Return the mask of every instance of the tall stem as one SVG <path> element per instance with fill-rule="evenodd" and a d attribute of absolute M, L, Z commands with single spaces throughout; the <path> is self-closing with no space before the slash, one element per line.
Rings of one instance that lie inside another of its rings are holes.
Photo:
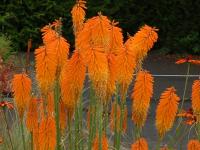
<path fill-rule="evenodd" d="M 31 132 L 31 150 L 34 150 L 33 141 L 33 132 Z"/>
<path fill-rule="evenodd" d="M 102 150 L 102 136 L 103 132 L 102 131 L 103 127 L 102 129 L 103 123 L 102 117 L 103 111 L 103 105 L 101 100 L 98 100 L 98 104 L 97 117 L 98 127 L 98 131 L 99 135 L 98 133 L 99 138 L 98 136 L 99 140 L 99 144 L 98 142 L 99 146 L 98 144 L 99 150 Z"/>
<path fill-rule="evenodd" d="M 71 124 L 71 120 L 69 116 L 68 118 L 68 134 L 69 146 L 68 145 L 69 149 L 70 150 L 72 149 L 72 137 Z"/>
<path fill-rule="evenodd" d="M 92 148 L 92 142 L 94 138 L 94 137 L 96 134 L 96 128 L 97 124 L 96 119 L 97 121 L 96 117 L 97 119 L 97 107 L 96 100 L 93 87 L 92 88 L 92 84 L 90 88 L 89 99 L 90 99 L 89 106 L 89 112 L 90 110 L 89 115 L 90 115 L 89 118 L 89 133 L 88 146 L 88 150 L 91 150 Z"/>
<path fill-rule="evenodd" d="M 61 149 L 60 142 L 60 130 L 59 115 L 59 104 L 60 94 L 59 81 L 57 77 L 54 93 L 54 98 L 55 112 L 56 129 L 56 149 L 59 150 Z"/>
<path fill-rule="evenodd" d="M 21 120 L 20 124 L 22 136 L 23 148 L 25 150 L 26 150 L 25 141 L 24 130 L 23 121 Z"/>
<path fill-rule="evenodd" d="M 187 89 L 188 82 L 189 76 L 188 76 L 190 72 L 190 63 L 188 63 L 186 76 L 185 81 L 184 90 L 181 104 L 180 111 L 182 110 L 185 100 L 185 97 Z"/>
<path fill-rule="evenodd" d="M 82 150 L 84 149 L 83 144 L 83 138 L 82 140 L 83 136 L 83 125 L 82 121 L 83 113 L 83 108 L 82 101 L 82 97 L 81 95 L 79 102 L 79 110 L 78 108 L 79 112 L 79 133 L 81 138 L 79 143 L 80 143 L 79 149 Z"/>
<path fill-rule="evenodd" d="M 181 104 L 179 111 L 180 113 L 183 108 L 183 104 L 184 106 L 185 99 L 187 88 L 189 76 L 188 76 L 190 72 L 190 63 L 188 63 L 187 68 L 186 76 L 185 81 L 183 94 Z M 175 133 L 175 137 L 176 137 L 179 131 L 180 130 L 182 130 L 180 128 L 182 120 L 181 116 L 178 121 L 178 125 L 177 125 Z"/>
<path fill-rule="evenodd" d="M 80 136 L 79 132 L 80 134 L 80 130 L 79 126 L 80 128 L 79 123 L 79 110 L 77 109 L 79 109 L 77 104 L 76 103 L 75 114 L 75 150 L 78 150 L 79 148 L 79 144 Z"/>

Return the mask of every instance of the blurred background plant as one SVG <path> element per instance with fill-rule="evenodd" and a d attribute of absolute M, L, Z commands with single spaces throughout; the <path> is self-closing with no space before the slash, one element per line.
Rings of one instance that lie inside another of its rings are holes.
<path fill-rule="evenodd" d="M 1 61 L 5 60 L 4 61 L 8 59 L 8 58 L 13 52 L 11 39 L 10 41 L 9 37 L 6 36 L 2 34 L 0 34 L 0 55 L 1 59 L 4 59 L 2 60 Z"/>

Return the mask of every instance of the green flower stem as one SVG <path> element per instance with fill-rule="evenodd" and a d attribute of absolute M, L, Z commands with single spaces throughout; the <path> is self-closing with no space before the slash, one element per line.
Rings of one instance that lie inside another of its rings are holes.
<path fill-rule="evenodd" d="M 98 104 L 97 111 L 97 119 L 96 119 L 98 126 L 98 133 L 99 139 L 98 137 L 99 140 L 99 144 L 98 142 L 99 146 L 98 144 L 99 150 L 102 150 L 102 142 L 103 128 L 102 129 L 103 121 L 102 117 L 103 113 L 103 104 L 101 100 L 98 100 L 97 106 Z"/>
<path fill-rule="evenodd" d="M 188 64 L 187 71 L 185 81 L 184 90 L 181 104 L 180 111 L 182 110 L 185 100 L 185 96 L 186 94 L 188 82 L 189 76 L 188 76 L 190 73 L 190 66 L 191 66 L 189 62 Z"/>
<path fill-rule="evenodd" d="M 90 114 L 89 127 L 89 133 L 88 146 L 88 150 L 91 150 L 92 148 L 92 144 L 94 137 L 96 134 L 96 128 L 97 108 L 96 100 L 93 88 L 92 87 L 91 85 L 90 90 L 90 97 L 89 95 L 90 99 L 89 108 L 90 113 L 89 116 Z"/>
<path fill-rule="evenodd" d="M 20 124 L 22 136 L 23 149 L 26 150 L 25 141 L 24 130 L 23 121 L 21 119 Z"/>
<path fill-rule="evenodd" d="M 68 124 L 68 135 L 69 147 L 68 145 L 69 149 L 70 150 L 72 149 L 72 136 L 71 125 L 71 121 L 68 116 L 68 122 L 67 120 Z"/>
<path fill-rule="evenodd" d="M 60 93 L 59 82 L 58 78 L 57 78 L 54 91 L 54 97 L 55 113 L 56 129 L 56 150 L 61 150 L 60 141 L 60 130 L 59 115 L 59 107 Z"/>

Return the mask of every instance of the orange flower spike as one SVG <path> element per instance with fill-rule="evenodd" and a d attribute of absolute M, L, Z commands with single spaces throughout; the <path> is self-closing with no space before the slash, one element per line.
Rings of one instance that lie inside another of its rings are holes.
<path fill-rule="evenodd" d="M 133 144 L 132 143 L 131 150 L 148 150 L 148 144 L 145 138 L 141 138 L 139 139 L 134 143 Z"/>
<path fill-rule="evenodd" d="M 55 150 L 56 142 L 56 130 L 55 121 L 53 117 L 48 116 L 48 117 L 43 119 L 40 124 L 39 129 L 39 150 Z"/>
<path fill-rule="evenodd" d="M 85 78 L 86 67 L 83 61 L 83 59 L 79 52 L 75 50 L 75 51 L 71 58 L 64 67 L 61 73 L 61 77 L 60 81 L 61 89 L 62 99 L 68 109 L 73 109 L 75 106 L 83 88 L 83 85 Z"/>
<path fill-rule="evenodd" d="M 191 97 L 192 103 L 192 107 L 194 111 L 194 114 L 198 115 L 197 116 L 197 120 L 199 121 L 200 114 L 199 116 L 200 112 L 200 80 L 195 80 L 192 86 L 192 99 Z"/>
<path fill-rule="evenodd" d="M 57 67 L 61 67 L 62 68 L 66 62 L 68 58 L 69 50 L 69 45 L 66 39 L 59 35 L 58 36 L 56 39 L 57 40 L 52 41 L 52 42 L 47 44 L 46 47 L 49 51 L 55 51 L 56 55 L 56 59 Z"/>
<path fill-rule="evenodd" d="M 122 29 L 118 27 L 114 26 L 118 24 L 118 22 L 115 23 L 114 20 L 111 25 L 110 38 L 110 47 L 109 52 L 116 55 L 124 49 L 123 38 Z"/>
<path fill-rule="evenodd" d="M 110 44 L 110 31 L 111 27 L 110 20 L 105 16 L 101 15 L 101 13 L 99 13 L 99 15 L 88 20 L 88 22 L 91 26 L 91 39 L 93 43 L 93 45 L 98 47 L 100 47 L 98 46 L 103 47 L 103 52 L 108 52 L 108 51 Z"/>
<path fill-rule="evenodd" d="M 111 98 L 111 97 L 114 93 L 116 90 L 116 84 L 118 71 L 117 66 L 117 56 L 124 48 L 123 41 L 123 37 L 122 32 L 120 28 L 115 26 L 117 23 L 112 22 L 112 25 L 110 35 L 110 46 L 109 51 L 107 57 L 108 61 L 108 65 L 109 73 L 107 85 L 107 100 Z"/>
<path fill-rule="evenodd" d="M 105 132 L 102 137 L 102 150 L 108 150 L 109 144 L 108 145 L 108 140 L 105 134 Z M 97 133 L 96 136 L 93 142 L 92 150 L 99 150 L 99 137 Z"/>
<path fill-rule="evenodd" d="M 41 30 L 43 33 L 43 41 L 48 52 L 54 54 L 56 58 L 57 59 L 53 59 L 50 61 L 55 61 L 56 65 L 56 67 L 60 67 L 62 68 L 68 58 L 69 50 L 69 45 L 66 39 L 62 37 L 60 31 L 61 33 L 62 24 L 61 20 L 56 20 L 51 26 L 51 24 L 46 26 Z M 53 28 L 54 26 L 54 30 Z"/>
<path fill-rule="evenodd" d="M 80 50 L 80 53 L 85 61 L 87 66 L 88 66 L 88 70 L 89 76 L 93 84 L 93 86 L 96 92 L 97 97 L 98 97 L 102 100 L 106 99 L 107 84 L 109 75 L 109 70 L 108 65 L 107 54 L 109 50 L 110 46 L 110 33 L 111 25 L 109 19 L 105 16 L 104 16 L 99 13 L 99 15 L 87 20 L 87 21 L 84 25 L 84 26 L 83 30 L 81 30 L 77 37 L 77 46 Z"/>
<path fill-rule="evenodd" d="M 38 107 L 37 108 L 38 104 L 38 99 L 36 98 L 32 98 L 30 101 L 27 113 L 26 120 L 26 125 L 27 129 L 31 132 L 33 132 L 33 130 L 37 128 L 38 124 L 39 115 L 38 114 L 38 109 L 37 111 Z"/>
<path fill-rule="evenodd" d="M 161 94 L 160 101 L 157 107 L 156 112 L 156 127 L 161 138 L 164 136 L 167 131 L 169 131 L 173 124 L 175 119 L 178 108 L 178 104 L 180 99 L 176 94 L 176 91 L 174 87 L 169 87 L 171 88 L 168 88 Z"/>
<path fill-rule="evenodd" d="M 82 56 L 86 57 L 90 54 L 87 53 L 92 53 L 92 51 L 97 51 L 102 53 L 104 52 L 108 52 L 108 51 L 110 47 L 110 30 L 111 28 L 110 21 L 107 17 L 100 14 L 98 15 L 100 16 L 96 16 L 87 20 L 85 24 L 84 22 L 84 27 L 80 32 L 77 37 L 77 46 L 80 50 Z"/>
<path fill-rule="evenodd" d="M 85 5 L 86 3 L 86 1 L 82 0 L 78 0 L 74 6 L 73 7 L 71 13 L 72 15 L 73 27 L 75 35 L 81 30 L 82 30 L 85 18 L 85 9 L 87 9 Z"/>
<path fill-rule="evenodd" d="M 137 126 L 141 128 L 143 126 L 144 126 L 146 119 L 150 103 L 150 100 L 153 94 L 153 78 L 151 74 L 146 71 L 139 71 L 137 75 L 135 84 L 133 89 L 132 98 L 133 102 L 132 107 L 132 119 Z"/>
<path fill-rule="evenodd" d="M 136 53 L 137 61 L 141 61 L 146 56 L 148 51 L 152 48 L 154 44 L 157 41 L 158 37 L 158 36 L 156 32 L 157 31 L 159 30 L 153 27 L 147 26 L 149 25 L 143 25 L 145 26 L 141 27 L 139 31 L 132 37 L 130 37 L 130 42 L 126 43 L 126 45 L 127 49 L 131 52 L 135 52 Z"/>
<path fill-rule="evenodd" d="M 48 91 L 52 90 L 54 83 L 57 66 L 56 61 L 56 54 L 54 50 L 52 49 L 50 50 L 45 47 L 46 46 L 42 46 L 35 50 L 36 68 L 36 78 L 38 82 L 40 88 L 42 92 L 42 93 L 47 94 Z"/>
<path fill-rule="evenodd" d="M 47 44 L 53 41 L 57 38 L 58 35 L 55 30 L 52 29 L 52 25 L 47 25 L 45 26 L 41 29 L 43 42 L 45 44 Z"/>
<path fill-rule="evenodd" d="M 19 116 L 21 120 L 22 121 L 24 113 L 29 104 L 31 97 L 31 85 L 32 83 L 30 78 L 24 73 L 20 74 L 15 74 L 13 79 L 12 82 L 12 89 L 14 93 L 14 101 L 15 101 Z"/>
<path fill-rule="evenodd" d="M 131 83 L 133 76 L 133 74 L 136 64 L 135 56 L 127 51 L 126 49 L 123 49 L 119 54 L 117 57 L 117 80 L 120 86 L 120 94 L 122 98 L 122 100 L 125 100 L 126 96 L 126 93 L 130 83 Z"/>
<path fill-rule="evenodd" d="M 200 150 L 200 142 L 197 140 L 192 139 L 188 142 L 187 149 L 188 150 Z"/>
<path fill-rule="evenodd" d="M 96 96 L 101 100 L 105 101 L 107 88 L 107 84 L 109 75 L 108 64 L 107 57 L 105 53 L 97 52 L 99 51 L 95 50 L 88 54 L 88 60 L 89 60 L 88 64 L 88 68 L 89 76 L 92 81 L 93 87 L 94 87 Z"/>

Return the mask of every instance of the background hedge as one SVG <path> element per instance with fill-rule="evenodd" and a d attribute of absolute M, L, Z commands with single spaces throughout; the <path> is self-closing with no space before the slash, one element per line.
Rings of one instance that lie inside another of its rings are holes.
<path fill-rule="evenodd" d="M 137 31 L 139 27 L 145 24 L 157 27 L 159 30 L 159 41 L 153 49 L 163 53 L 180 53 L 184 52 L 196 54 L 200 54 L 200 12 L 199 14 L 200 4 L 198 0 L 87 0 L 87 16 L 88 18 L 95 15 L 100 11 L 105 15 L 109 16 L 110 18 L 120 22 L 120 25 L 123 29 L 125 37 L 128 33 L 132 35 Z M 62 16 L 64 25 L 63 29 L 64 31 L 64 36 L 73 44 L 72 24 L 70 11 L 76 0 L 0 0 L 0 29 L 1 33 L 6 34 L 11 40 L 15 50 L 25 51 L 26 49 L 27 42 L 30 37 L 33 39 L 33 46 L 38 47 L 41 43 L 40 32 L 40 28 Z"/>

